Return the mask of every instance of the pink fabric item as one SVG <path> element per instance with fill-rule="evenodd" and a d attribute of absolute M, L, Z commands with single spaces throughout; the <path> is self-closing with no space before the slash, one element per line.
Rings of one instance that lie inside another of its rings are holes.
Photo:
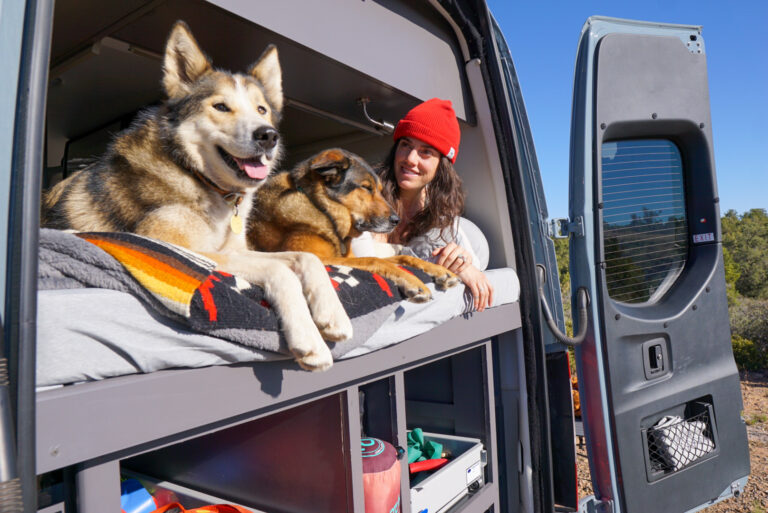
<path fill-rule="evenodd" d="M 401 510 L 400 506 L 401 466 L 397 458 L 397 452 L 391 444 L 375 438 L 365 438 L 360 440 L 363 460 L 363 482 L 366 513 L 399 513 Z"/>

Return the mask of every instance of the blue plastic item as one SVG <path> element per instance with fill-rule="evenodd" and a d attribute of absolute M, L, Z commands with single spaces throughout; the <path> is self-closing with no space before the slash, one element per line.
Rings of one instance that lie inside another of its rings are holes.
<path fill-rule="evenodd" d="M 157 506 L 152 496 L 137 479 L 127 479 L 121 482 L 121 509 L 123 513 L 150 513 L 156 510 Z"/>

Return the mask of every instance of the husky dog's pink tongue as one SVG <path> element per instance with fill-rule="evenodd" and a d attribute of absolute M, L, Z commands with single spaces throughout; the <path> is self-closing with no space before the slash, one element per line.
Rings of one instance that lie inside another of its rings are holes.
<path fill-rule="evenodd" d="M 267 166 L 261 163 L 260 158 L 254 159 L 241 159 L 234 157 L 238 165 L 250 178 L 260 180 L 267 177 L 269 170 Z"/>

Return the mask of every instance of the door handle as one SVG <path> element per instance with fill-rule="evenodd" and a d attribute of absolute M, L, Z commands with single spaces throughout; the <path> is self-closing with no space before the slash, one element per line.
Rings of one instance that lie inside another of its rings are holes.
<path fill-rule="evenodd" d="M 543 287 L 546 282 L 546 271 L 543 265 L 537 263 L 538 287 L 539 297 L 545 319 L 550 330 L 558 341 L 568 346 L 574 347 L 580 345 L 584 340 L 586 336 L 588 324 L 588 316 L 587 307 L 589 303 L 589 297 L 586 287 L 580 287 L 577 292 L 577 308 L 579 316 L 579 331 L 574 337 L 570 337 L 559 329 L 554 321 L 544 293 Z"/>

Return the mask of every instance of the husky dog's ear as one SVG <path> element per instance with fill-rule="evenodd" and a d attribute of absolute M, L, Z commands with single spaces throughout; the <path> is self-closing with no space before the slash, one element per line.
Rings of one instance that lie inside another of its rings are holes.
<path fill-rule="evenodd" d="M 189 93 L 191 85 L 201 77 L 212 69 L 211 62 L 199 47 L 188 26 L 182 21 L 177 21 L 172 30 L 167 41 L 166 46 L 163 66 L 164 70 L 163 85 L 169 98 L 176 98 Z"/>
<path fill-rule="evenodd" d="M 281 67 L 279 62 L 277 49 L 274 45 L 270 44 L 264 51 L 255 64 L 253 64 L 248 73 L 260 82 L 263 86 L 266 98 L 275 110 L 282 113 L 283 105 L 283 97 Z"/>

